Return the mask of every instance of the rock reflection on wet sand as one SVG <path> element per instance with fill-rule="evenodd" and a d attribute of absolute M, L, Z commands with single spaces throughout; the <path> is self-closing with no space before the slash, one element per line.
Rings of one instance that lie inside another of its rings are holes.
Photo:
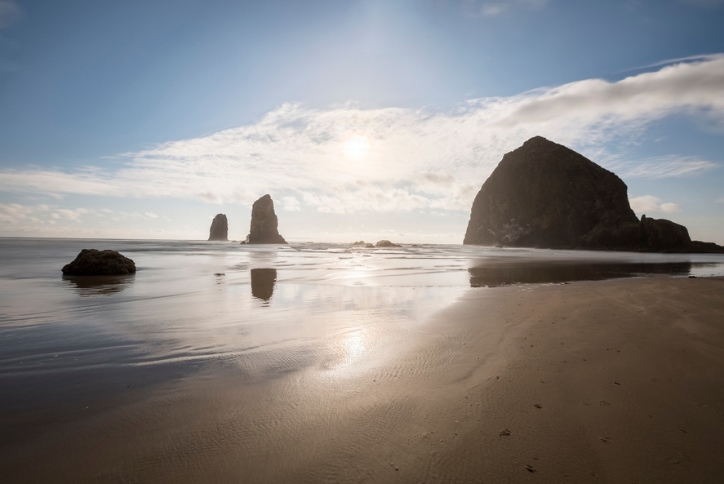
<path fill-rule="evenodd" d="M 64 283 L 82 297 L 86 297 L 98 295 L 108 295 L 120 292 L 134 282 L 135 275 L 125 275 L 121 276 L 63 276 Z"/>
<path fill-rule="evenodd" d="M 517 284 L 559 283 L 577 281 L 590 281 L 632 277 L 650 275 L 663 275 L 686 276 L 690 274 L 693 267 L 704 267 L 708 264 L 696 264 L 689 262 L 647 263 L 585 261 L 519 262 L 494 262 L 469 268 L 470 280 L 471 287 L 492 287 Z"/>
<path fill-rule="evenodd" d="M 258 268 L 250 270 L 252 295 L 256 298 L 261 299 L 267 302 L 272 298 L 274 292 L 274 288 L 277 278 L 277 270 L 272 268 Z"/>

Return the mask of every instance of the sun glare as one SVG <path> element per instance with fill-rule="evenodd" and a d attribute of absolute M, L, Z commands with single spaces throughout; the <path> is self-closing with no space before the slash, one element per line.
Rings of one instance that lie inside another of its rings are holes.
<path fill-rule="evenodd" d="M 350 158 L 354 160 L 361 160 L 367 157 L 370 149 L 370 142 L 366 135 L 354 135 L 345 142 L 345 154 Z"/>

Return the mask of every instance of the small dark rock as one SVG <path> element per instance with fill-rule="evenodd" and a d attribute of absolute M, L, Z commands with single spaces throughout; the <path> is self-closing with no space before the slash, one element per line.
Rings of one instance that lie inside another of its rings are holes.
<path fill-rule="evenodd" d="M 83 249 L 78 255 L 75 260 L 63 267 L 62 271 L 64 275 L 75 276 L 106 275 L 124 275 L 133 274 L 137 271 L 134 261 L 113 250 L 109 250 Z"/>

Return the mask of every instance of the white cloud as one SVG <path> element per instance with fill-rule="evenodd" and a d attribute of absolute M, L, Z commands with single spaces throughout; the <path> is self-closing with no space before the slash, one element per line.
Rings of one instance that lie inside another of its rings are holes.
<path fill-rule="evenodd" d="M 76 210 L 62 209 L 57 209 L 52 215 L 53 218 L 58 219 L 64 219 L 79 222 L 81 217 L 82 213 Z"/>
<path fill-rule="evenodd" d="M 147 150 L 119 155 L 127 160 L 123 168 L 112 173 L 91 167 L 73 173 L 45 170 L 0 170 L 0 191 L 61 197 L 67 194 L 103 195 L 121 197 L 161 197 L 200 200 L 211 203 L 240 203 L 247 206 L 264 193 L 270 193 L 286 210 L 306 207 L 330 213 L 418 210 L 468 210 L 477 190 L 503 156 L 529 138 L 538 134 L 573 148 L 605 166 L 617 169 L 625 176 L 671 177 L 697 173 L 714 167 L 714 163 L 697 158 L 671 157 L 622 162 L 605 151 L 605 145 L 613 140 L 635 140 L 648 123 L 674 113 L 684 113 L 724 120 L 724 57 L 664 67 L 658 71 L 635 75 L 617 82 L 591 79 L 503 98 L 472 99 L 451 112 L 393 108 L 363 110 L 351 104 L 313 110 L 297 104 L 284 104 L 255 123 L 196 138 L 165 143 Z M 355 160 L 346 155 L 348 140 L 365 138 L 365 155 Z"/>
<path fill-rule="evenodd" d="M 0 223 L 12 225 L 25 224 L 36 224 L 49 223 L 53 224 L 59 221 L 67 221 L 80 222 L 81 216 L 92 213 L 94 211 L 84 208 L 70 209 L 53 207 L 43 204 L 32 206 L 22 205 L 15 203 L 9 204 L 0 204 Z"/>
<path fill-rule="evenodd" d="M 649 195 L 642 196 L 631 198 L 629 200 L 631 207 L 636 213 L 654 213 L 658 212 L 669 213 L 676 213 L 681 212 L 681 208 L 677 204 L 669 202 L 662 202 L 661 198 Z"/>
<path fill-rule="evenodd" d="M 10 204 L 0 204 L 0 223 L 5 224 L 15 224 L 26 218 L 33 210 L 29 208 L 15 203 Z"/>
<path fill-rule="evenodd" d="M 638 74 L 613 83 L 598 79 L 580 81 L 549 89 L 533 91 L 518 102 L 498 123 L 510 127 L 549 122 L 556 119 L 577 120 L 585 125 L 600 124 L 599 129 L 612 128 L 627 122 L 638 124 L 659 119 L 675 111 L 693 113 L 709 110 L 719 118 L 724 117 L 724 57 L 718 56 L 713 59 L 699 62 L 683 63 L 665 67 L 657 71 Z"/>
<path fill-rule="evenodd" d="M 297 211 L 301 210 L 300 204 L 297 198 L 290 196 L 286 196 L 282 198 L 283 209 L 290 212 Z"/>
<path fill-rule="evenodd" d="M 681 209 L 677 204 L 673 203 L 662 203 L 660 206 L 661 211 L 667 213 L 676 213 L 681 212 Z"/>

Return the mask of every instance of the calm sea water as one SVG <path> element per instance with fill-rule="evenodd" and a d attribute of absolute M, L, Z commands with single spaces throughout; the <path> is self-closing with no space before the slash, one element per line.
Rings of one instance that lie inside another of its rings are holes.
<path fill-rule="evenodd" d="M 313 365 L 330 369 L 350 367 L 358 356 L 369 350 L 383 351 L 405 338 L 405 332 L 424 324 L 431 314 L 451 304 L 467 291 L 482 287 L 521 283 L 546 283 L 664 273 L 682 276 L 724 275 L 724 255 L 675 255 L 561 251 L 433 245 L 411 246 L 389 249 L 358 249 L 338 244 L 293 244 L 289 246 L 246 246 L 237 244 L 179 241 L 0 239 L 0 429 L 15 416 L 49 407 L 88 405 L 131 388 L 150 386 L 193 374 L 210 365 L 228 366 L 245 374 L 250 382 L 272 378 Z M 136 276 L 113 278 L 63 278 L 60 269 L 84 248 L 115 249 L 134 260 L 138 269 Z"/>

